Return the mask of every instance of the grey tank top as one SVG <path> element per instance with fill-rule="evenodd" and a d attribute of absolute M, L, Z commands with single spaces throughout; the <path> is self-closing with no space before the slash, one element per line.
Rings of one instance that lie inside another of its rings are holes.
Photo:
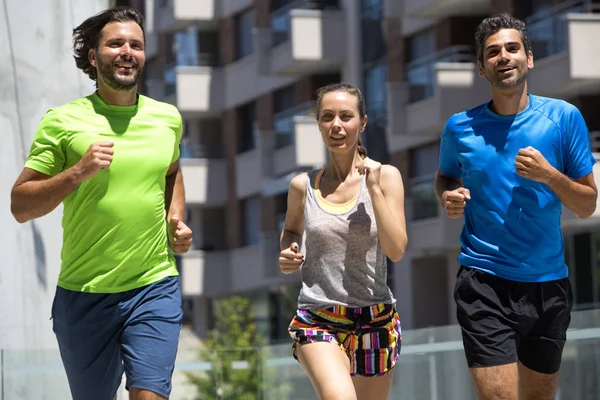
<path fill-rule="evenodd" d="M 363 176 L 357 201 L 350 211 L 343 213 L 333 213 L 326 210 L 319 204 L 314 187 L 319 170 L 314 170 L 308 176 L 304 216 L 305 238 L 305 261 L 301 268 L 302 286 L 298 300 L 298 308 L 303 309 L 320 309 L 338 305 L 350 307 L 363 307 L 380 303 L 395 304 L 395 300 L 391 291 L 387 285 L 387 260 L 378 238 L 376 221 L 370 196 Z"/>

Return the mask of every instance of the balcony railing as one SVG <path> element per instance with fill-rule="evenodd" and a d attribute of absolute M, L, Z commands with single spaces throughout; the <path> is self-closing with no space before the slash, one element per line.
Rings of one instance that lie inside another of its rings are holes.
<path fill-rule="evenodd" d="M 287 41 L 290 39 L 291 23 L 290 11 L 293 9 L 339 9 L 339 0 L 295 0 L 272 12 L 270 17 L 272 33 L 273 34 L 272 45 L 274 47 Z"/>
<path fill-rule="evenodd" d="M 436 217 L 439 215 L 439 203 L 434 189 L 435 179 L 430 176 L 424 176 L 426 177 L 412 178 L 411 181 L 410 191 L 412 202 L 412 219 L 413 221 Z"/>
<path fill-rule="evenodd" d="M 221 149 L 211 149 L 205 146 L 198 144 L 193 145 L 182 142 L 180 145 L 180 158 L 185 159 L 220 159 L 223 155 Z"/>
<path fill-rule="evenodd" d="M 568 37 L 566 14 L 573 13 L 596 12 L 600 11 L 600 4 L 595 4 L 590 0 L 577 0 L 575 1 L 567 1 L 536 13 L 526 18 L 526 22 L 531 40 L 531 45 L 534 56 L 538 59 L 550 56 L 566 50 Z"/>
<path fill-rule="evenodd" d="M 291 356 L 291 339 L 284 343 L 250 348 L 205 349 L 200 353 L 198 348 L 180 348 L 174 370 L 173 398 L 198 398 L 197 387 L 191 383 L 191 378 L 212 371 L 217 380 L 213 385 L 217 397 L 216 388 L 237 388 L 234 383 L 245 382 L 251 378 L 260 382 L 240 394 L 227 392 L 220 398 L 235 399 L 243 398 L 288 400 L 295 399 L 314 399 L 315 394 L 308 378 L 297 361 Z M 453 325 L 403 331 L 402 349 L 394 375 L 389 400 L 414 399 L 473 400 L 477 398 L 469 371 L 465 362 L 460 327 Z M 0 381 L 3 385 L 0 391 L 0 400 L 48 398 L 48 394 L 58 399 L 70 398 L 68 384 L 58 349 L 32 349 L 0 349 Z M 560 399 L 579 400 L 596 398 L 599 389 L 598 374 L 600 367 L 600 310 L 573 311 L 562 361 L 562 369 L 557 383 Z M 120 399 L 126 392 L 123 384 L 117 393 Z"/>
<path fill-rule="evenodd" d="M 444 62 L 463 63 L 475 62 L 475 58 L 471 47 L 464 45 L 455 45 L 413 61 L 407 64 L 407 79 L 409 83 L 409 102 L 416 102 L 431 97 L 435 94 L 436 76 L 436 64 Z"/>
<path fill-rule="evenodd" d="M 183 58 L 176 62 L 170 64 L 165 67 L 164 78 L 164 95 L 168 96 L 176 93 L 176 67 L 189 67 L 193 66 L 212 67 L 218 66 L 218 58 L 216 54 L 210 53 L 197 53 L 190 57 Z"/>
<path fill-rule="evenodd" d="M 294 134 L 295 130 L 294 123 L 294 117 L 299 116 L 304 116 L 308 115 L 309 111 L 314 105 L 314 101 L 309 101 L 282 111 L 278 113 L 274 116 L 275 146 L 276 150 L 294 144 Z"/>

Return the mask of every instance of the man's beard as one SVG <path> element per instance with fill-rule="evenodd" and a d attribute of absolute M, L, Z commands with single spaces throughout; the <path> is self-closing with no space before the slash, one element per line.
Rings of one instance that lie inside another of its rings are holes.
<path fill-rule="evenodd" d="M 143 68 L 140 68 L 139 64 L 133 60 L 129 61 L 134 67 L 134 70 L 127 76 L 125 76 L 118 74 L 118 65 L 114 62 L 105 62 L 99 58 L 97 59 L 98 65 L 98 73 L 99 77 L 105 84 L 113 89 L 120 91 L 126 91 L 132 89 L 138 84 L 139 78 L 142 72 Z"/>
<path fill-rule="evenodd" d="M 487 78 L 491 83 L 495 87 L 507 89 L 519 86 L 527 80 L 528 71 L 526 68 L 524 69 L 517 68 L 516 71 L 517 76 L 515 80 L 514 77 L 507 79 L 499 79 L 495 74 L 492 79 Z"/>

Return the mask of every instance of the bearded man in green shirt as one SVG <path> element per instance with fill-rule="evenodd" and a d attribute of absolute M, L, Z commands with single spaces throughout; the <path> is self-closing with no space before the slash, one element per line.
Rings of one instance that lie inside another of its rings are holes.
<path fill-rule="evenodd" d="M 175 107 L 138 94 L 137 87 L 145 62 L 143 16 L 132 8 L 118 7 L 102 12 L 86 20 L 73 31 L 74 55 L 77 66 L 96 82 L 97 91 L 88 96 L 49 110 L 39 125 L 23 170 L 13 188 L 11 209 L 16 220 L 22 223 L 49 213 L 62 202 L 64 206 L 62 264 L 52 309 L 53 325 L 74 400 L 109 400 L 114 398 L 124 371 L 131 400 L 155 400 L 169 397 L 182 317 L 180 283 L 173 253 L 186 253 L 191 245 L 192 231 L 183 223 L 185 207 L 183 179 L 179 163 L 179 145 L 182 133 L 182 117 Z"/>

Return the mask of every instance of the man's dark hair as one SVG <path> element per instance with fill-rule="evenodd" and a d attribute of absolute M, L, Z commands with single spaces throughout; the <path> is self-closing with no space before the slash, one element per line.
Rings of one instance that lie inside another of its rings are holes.
<path fill-rule="evenodd" d="M 99 43 L 101 31 L 108 23 L 115 22 L 127 22 L 132 21 L 137 23 L 140 27 L 144 35 L 144 44 L 146 40 L 144 28 L 144 20 L 142 14 L 134 8 L 120 6 L 105 10 L 86 20 L 73 30 L 73 41 L 74 57 L 76 62 L 76 66 L 89 76 L 92 80 L 97 81 L 97 77 L 96 68 L 91 65 L 88 58 L 89 49 L 97 50 Z"/>
<path fill-rule="evenodd" d="M 481 63 L 483 63 L 483 55 L 485 42 L 488 37 L 503 29 L 514 29 L 518 31 L 522 40 L 525 52 L 528 55 L 531 50 L 531 44 L 526 25 L 522 20 L 514 17 L 507 13 L 502 13 L 485 19 L 480 23 L 476 30 L 475 37 L 477 60 Z"/>

